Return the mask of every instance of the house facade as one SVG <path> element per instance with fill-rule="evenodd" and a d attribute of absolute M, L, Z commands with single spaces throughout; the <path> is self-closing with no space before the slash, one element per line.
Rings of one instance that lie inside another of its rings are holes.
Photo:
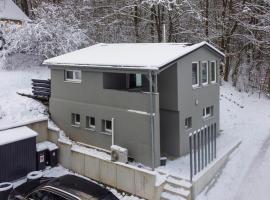
<path fill-rule="evenodd" d="M 110 150 L 111 145 L 117 145 L 128 149 L 129 157 L 148 166 L 156 167 L 160 165 L 160 156 L 177 157 L 182 156 L 189 152 L 188 139 L 190 132 L 196 131 L 202 127 L 214 125 L 215 129 L 219 131 L 219 87 L 218 82 L 219 64 L 223 54 L 208 43 L 204 42 L 192 45 L 178 43 L 174 44 L 165 43 L 157 44 L 98 44 L 84 49 L 46 60 L 44 64 L 51 67 L 51 86 L 50 111 L 52 118 L 59 127 L 64 130 L 71 139 L 92 146 Z"/>

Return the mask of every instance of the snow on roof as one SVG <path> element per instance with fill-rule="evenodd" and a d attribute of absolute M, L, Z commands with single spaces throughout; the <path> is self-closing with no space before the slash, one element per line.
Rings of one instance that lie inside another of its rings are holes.
<path fill-rule="evenodd" d="M 207 42 L 202 42 L 192 45 L 185 43 L 128 43 L 106 44 L 101 43 L 79 50 L 46 60 L 42 63 L 46 65 L 75 66 L 80 66 L 98 68 L 118 68 L 141 69 L 156 70 L 185 55 L 201 47 L 206 45 L 222 56 L 225 55 Z"/>
<path fill-rule="evenodd" d="M 37 133 L 31 129 L 25 126 L 22 127 L 0 131 L 0 146 L 3 145 L 18 141 L 26 139 L 37 136 Z"/>
<path fill-rule="evenodd" d="M 12 20 L 25 21 L 30 21 L 30 20 L 20 8 L 11 0 L 0 0 L 0 19 Z"/>

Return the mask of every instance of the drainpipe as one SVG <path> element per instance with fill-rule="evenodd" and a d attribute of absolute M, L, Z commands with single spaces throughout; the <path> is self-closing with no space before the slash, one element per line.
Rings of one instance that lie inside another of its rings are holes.
<path fill-rule="evenodd" d="M 153 91 L 152 74 L 150 69 L 149 71 L 149 79 L 150 95 L 149 93 L 150 97 L 149 99 L 150 101 L 150 125 L 151 139 L 152 145 L 151 143 L 152 149 L 152 169 L 154 172 L 155 166 L 155 155 L 154 138 L 154 119 L 153 104 L 154 106 L 153 99 Z"/>
<path fill-rule="evenodd" d="M 114 118 L 112 118 L 112 145 L 116 144 L 115 143 L 114 138 Z"/>

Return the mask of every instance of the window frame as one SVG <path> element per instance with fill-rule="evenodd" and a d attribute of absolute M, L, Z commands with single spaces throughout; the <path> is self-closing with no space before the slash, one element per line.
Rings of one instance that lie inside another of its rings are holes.
<path fill-rule="evenodd" d="M 96 128 L 96 122 L 95 117 L 91 116 L 86 116 L 86 129 L 92 129 L 92 130 Z M 91 119 L 94 119 L 94 125 L 91 124 Z"/>
<path fill-rule="evenodd" d="M 82 80 L 82 71 L 80 70 L 74 70 L 69 69 L 65 70 L 65 81 L 67 82 L 71 82 L 80 83 Z M 72 72 L 73 79 L 72 77 L 72 79 L 68 78 L 67 79 L 67 74 L 68 72 Z M 76 78 L 75 77 L 75 73 L 76 73 L 79 72 L 80 74 L 80 79 Z"/>
<path fill-rule="evenodd" d="M 73 127 L 80 127 L 81 125 L 81 118 L 80 114 L 76 113 L 72 113 L 71 116 L 71 123 Z M 79 123 L 77 120 L 77 116 L 79 116 Z"/>
<path fill-rule="evenodd" d="M 210 84 L 209 83 L 209 71 L 208 67 L 209 69 L 209 65 L 208 61 L 202 61 L 201 64 L 201 71 L 200 69 L 201 73 L 201 80 L 200 81 L 203 86 Z M 206 64 L 206 79 L 207 77 L 206 82 L 202 82 L 203 74 L 203 69 L 202 71 L 203 67 L 203 64 Z"/>
<path fill-rule="evenodd" d="M 217 62 L 215 61 L 210 61 L 210 79 L 211 83 L 216 83 L 217 81 Z M 214 63 L 215 77 L 214 81 L 213 79 L 212 81 L 212 63 Z"/>
<path fill-rule="evenodd" d="M 194 88 L 199 87 L 200 83 L 199 77 L 200 79 L 200 72 L 199 74 L 200 69 L 199 66 L 199 62 L 198 61 L 194 61 L 193 63 L 192 61 L 192 76 L 193 74 L 193 64 L 197 64 L 197 83 L 195 84 L 194 85 L 192 81 L 192 87 Z M 193 76 L 191 77 L 193 78 Z M 193 79 L 191 80 L 193 81 Z"/>
<path fill-rule="evenodd" d="M 214 106 L 206 106 L 208 107 L 204 107 L 203 110 L 203 118 L 205 119 L 213 116 L 214 112 Z M 208 112 L 206 112 L 209 107 L 209 114 L 206 113 Z"/>
<path fill-rule="evenodd" d="M 185 120 L 185 125 L 184 123 L 185 130 L 189 130 L 192 129 L 192 117 L 190 116 L 188 117 L 186 117 Z M 189 118 L 190 120 L 190 126 L 187 126 L 186 123 Z"/>
<path fill-rule="evenodd" d="M 104 130 L 106 133 L 110 133 L 111 135 L 112 131 L 112 120 L 104 120 Z M 107 129 L 107 122 L 110 122 L 111 124 L 111 129 Z"/>

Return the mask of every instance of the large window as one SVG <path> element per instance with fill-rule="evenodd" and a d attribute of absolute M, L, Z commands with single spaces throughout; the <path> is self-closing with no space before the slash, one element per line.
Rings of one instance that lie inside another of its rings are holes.
<path fill-rule="evenodd" d="M 207 85 L 208 83 L 208 63 L 209 62 L 205 61 L 203 63 L 202 61 L 201 70 L 201 81 L 202 85 Z"/>
<path fill-rule="evenodd" d="M 86 116 L 86 128 L 89 129 L 95 129 L 95 118 L 94 117 Z"/>
<path fill-rule="evenodd" d="M 140 74 L 127 74 L 127 85 L 126 87 L 131 89 L 134 88 L 138 88 L 142 87 L 142 75 Z"/>
<path fill-rule="evenodd" d="M 65 79 L 66 81 L 77 82 L 81 82 L 81 70 L 65 70 Z"/>
<path fill-rule="evenodd" d="M 192 86 L 195 87 L 199 86 L 199 63 L 197 62 L 193 62 L 192 65 Z"/>
<path fill-rule="evenodd" d="M 72 117 L 71 115 L 72 119 L 71 121 L 72 125 L 72 126 L 79 127 L 80 125 L 80 115 L 78 114 L 72 113 Z"/>
<path fill-rule="evenodd" d="M 214 107 L 213 106 L 210 106 L 203 108 L 203 118 L 207 118 L 213 116 L 213 111 Z"/>
<path fill-rule="evenodd" d="M 216 83 L 216 61 L 211 61 L 210 64 L 211 79 L 211 83 Z"/>

